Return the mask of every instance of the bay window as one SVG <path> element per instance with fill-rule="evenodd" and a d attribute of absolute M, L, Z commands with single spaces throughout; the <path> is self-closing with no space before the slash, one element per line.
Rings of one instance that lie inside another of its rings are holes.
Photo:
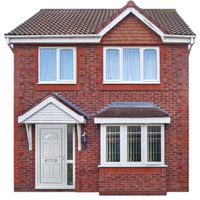
<path fill-rule="evenodd" d="M 104 47 L 104 84 L 117 84 L 121 83 L 134 84 L 150 84 L 148 83 L 156 84 L 160 83 L 160 74 L 159 51 L 159 47 Z"/>
<path fill-rule="evenodd" d="M 164 124 L 150 124 L 146 125 L 142 124 L 133 124 L 127 125 L 123 124 L 119 125 L 105 125 L 101 124 L 101 166 L 160 166 L 164 165 Z"/>
<path fill-rule="evenodd" d="M 40 47 L 39 50 L 39 61 L 38 59 L 39 67 L 39 74 L 38 72 L 39 78 L 39 83 L 42 84 L 52 84 L 50 83 L 57 84 L 55 83 L 63 84 L 61 83 L 68 84 L 75 84 L 76 82 L 76 48 L 74 47 Z"/>

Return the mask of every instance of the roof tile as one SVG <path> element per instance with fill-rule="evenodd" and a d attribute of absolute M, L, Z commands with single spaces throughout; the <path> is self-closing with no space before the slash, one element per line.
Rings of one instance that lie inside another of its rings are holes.
<path fill-rule="evenodd" d="M 167 117 L 172 116 L 166 112 L 158 107 L 158 106 L 151 102 L 114 102 L 95 116 L 95 117 L 100 118 L 105 118 L 110 117 L 115 118 L 113 117 L 122 118 L 129 118 L 129 117 L 133 118 L 150 117 Z"/>
<path fill-rule="evenodd" d="M 194 33 L 174 9 L 142 9 L 138 7 L 134 4 L 129 1 L 126 6 L 120 9 L 42 9 L 37 13 L 26 21 L 5 35 L 74 35 L 95 34 L 104 27 L 117 16 L 125 9 L 129 6 L 133 7 L 155 24 L 160 29 L 168 34 L 177 35 L 195 35 Z"/>

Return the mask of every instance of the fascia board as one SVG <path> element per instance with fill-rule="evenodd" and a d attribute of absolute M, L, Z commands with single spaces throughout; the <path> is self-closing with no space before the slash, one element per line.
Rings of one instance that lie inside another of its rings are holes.
<path fill-rule="evenodd" d="M 71 116 L 80 123 L 86 123 L 86 119 L 82 116 L 79 115 L 72 110 L 67 107 L 60 102 L 54 98 L 52 97 L 48 97 L 47 99 L 43 101 L 39 104 L 37 105 L 33 108 L 24 114 L 18 117 L 18 123 L 25 123 L 26 118 L 27 119 L 34 114 L 50 103 L 52 103 L 58 107 Z"/>
<path fill-rule="evenodd" d="M 101 36 L 99 35 L 67 35 L 69 36 L 61 35 L 57 36 L 47 35 L 42 36 L 40 35 L 34 36 L 30 35 L 26 36 L 8 36 L 10 35 L 4 37 L 7 38 L 5 39 L 9 38 L 9 42 L 10 44 L 23 43 L 30 43 L 28 44 L 35 43 L 41 43 L 45 44 L 52 43 L 56 44 L 63 43 L 100 43 L 101 39 Z"/>
<path fill-rule="evenodd" d="M 163 43 L 179 43 L 190 44 L 194 44 L 194 43 L 196 36 L 188 35 L 171 35 L 165 34 L 163 38 Z"/>
<path fill-rule="evenodd" d="M 157 117 L 141 118 L 100 118 L 96 117 L 95 119 L 94 117 L 94 123 L 97 124 L 123 124 L 121 123 L 129 124 L 129 123 L 131 124 L 136 123 L 141 124 L 139 123 L 150 124 L 154 123 L 157 124 L 163 123 L 161 124 L 167 124 L 171 123 L 171 118 L 169 117 Z"/>

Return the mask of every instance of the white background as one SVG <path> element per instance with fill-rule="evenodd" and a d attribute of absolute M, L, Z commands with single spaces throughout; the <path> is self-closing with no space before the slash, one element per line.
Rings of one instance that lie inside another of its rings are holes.
<path fill-rule="evenodd" d="M 196 199 L 200 199 L 200 141 L 200 130 L 198 126 L 200 119 L 200 64 L 198 60 L 200 57 L 200 45 L 199 41 L 200 27 L 200 8 L 198 0 L 182 1 L 184 0 L 169 0 L 165 1 L 153 0 L 135 0 L 136 5 L 142 8 L 175 8 L 184 20 L 197 35 L 196 43 L 193 47 L 190 56 L 190 121 L 190 193 L 168 193 L 167 196 L 129 196 L 125 197 L 120 196 L 102 197 L 97 193 L 49 193 L 45 192 L 29 193 L 13 193 L 13 182 L 13 54 L 7 45 L 4 36 L 4 34 L 10 31 L 33 15 L 41 9 L 48 8 L 121 8 L 126 5 L 128 0 L 109 0 L 105 1 L 83 0 L 57 0 L 53 1 L 47 0 L 34 0 L 30 1 L 26 0 L 13 0 L 7 1 L 1 0 L 0 5 L 0 86 L 0 109 L 1 117 L 0 124 L 1 126 L 0 137 L 0 193 L 1 199 L 39 199 L 69 199 L 73 198 L 86 199 L 120 199 L 124 198 L 129 199 L 178 199 L 189 198 Z"/>

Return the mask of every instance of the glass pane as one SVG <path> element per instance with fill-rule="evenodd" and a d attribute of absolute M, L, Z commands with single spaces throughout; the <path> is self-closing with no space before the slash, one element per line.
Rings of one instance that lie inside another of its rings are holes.
<path fill-rule="evenodd" d="M 120 126 L 107 126 L 106 129 L 106 162 L 120 162 Z"/>
<path fill-rule="evenodd" d="M 56 49 L 40 49 L 40 81 L 56 81 Z"/>
<path fill-rule="evenodd" d="M 67 160 L 73 160 L 73 126 L 67 126 Z"/>
<path fill-rule="evenodd" d="M 67 185 L 73 185 L 73 164 L 72 163 L 68 163 L 67 166 Z"/>
<path fill-rule="evenodd" d="M 127 129 L 127 161 L 130 162 L 141 162 L 141 126 L 128 126 Z"/>
<path fill-rule="evenodd" d="M 107 50 L 106 53 L 106 80 L 119 80 L 120 76 L 119 75 L 119 50 Z"/>
<path fill-rule="evenodd" d="M 139 81 L 140 79 L 140 50 L 138 49 L 124 49 L 123 52 L 123 80 L 126 81 Z"/>
<path fill-rule="evenodd" d="M 73 72 L 74 74 L 73 69 L 74 64 L 73 57 L 73 50 L 61 50 L 60 53 L 60 79 L 63 80 L 73 80 Z"/>
<path fill-rule="evenodd" d="M 157 51 L 155 50 L 144 50 L 144 79 L 150 80 L 154 80 L 157 79 Z"/>
<path fill-rule="evenodd" d="M 147 129 L 147 161 L 150 162 L 161 162 L 161 126 L 148 126 Z"/>

